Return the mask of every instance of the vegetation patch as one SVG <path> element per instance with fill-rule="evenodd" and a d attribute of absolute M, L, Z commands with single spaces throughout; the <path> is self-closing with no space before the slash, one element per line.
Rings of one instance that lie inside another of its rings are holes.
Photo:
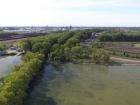
<path fill-rule="evenodd" d="M 81 42 L 91 37 L 92 33 L 97 31 L 93 30 L 83 30 L 81 31 L 69 32 L 57 33 L 51 34 L 53 35 L 39 37 L 37 38 L 33 38 L 26 40 L 22 42 L 22 48 L 26 51 L 24 52 L 29 51 L 43 53 L 48 61 L 55 62 L 65 63 L 66 62 L 78 62 L 82 60 L 82 61 L 86 59 L 90 59 L 91 62 L 100 63 L 104 63 L 108 62 L 109 58 L 109 56 L 106 52 L 106 51 L 101 48 L 97 46 L 94 46 L 88 47 L 80 45 L 80 41 Z"/>
<path fill-rule="evenodd" d="M 101 36 L 100 37 L 100 41 L 114 41 L 118 42 L 116 41 L 121 42 L 139 42 L 140 40 L 140 32 L 122 32 L 124 31 L 120 32 L 116 31 L 118 32 L 114 31 L 111 31 L 113 32 L 103 32 Z"/>
<path fill-rule="evenodd" d="M 43 55 L 35 53 L 27 53 L 25 57 L 24 58 L 23 63 L 15 67 L 13 71 L 6 77 L 5 77 L 3 82 L 0 88 L 0 105 L 23 105 L 24 99 L 26 98 L 28 87 L 30 83 L 40 70 L 42 66 L 43 60 Z"/>

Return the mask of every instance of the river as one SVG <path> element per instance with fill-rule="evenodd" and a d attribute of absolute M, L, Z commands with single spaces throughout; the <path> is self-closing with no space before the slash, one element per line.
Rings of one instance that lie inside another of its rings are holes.
<path fill-rule="evenodd" d="M 65 64 L 59 67 L 56 67 L 52 65 L 46 65 L 40 79 L 38 79 L 38 83 L 36 85 L 32 90 L 27 100 L 25 105 L 140 105 L 140 66 L 131 66 L 127 65 L 117 66 L 104 66 L 92 64 Z"/>
<path fill-rule="evenodd" d="M 10 56 L 0 57 L 0 78 L 1 78 L 9 74 L 12 69 L 13 69 L 15 65 L 19 64 L 21 61 L 21 56 L 15 56 L 17 55 L 13 56 Z"/>

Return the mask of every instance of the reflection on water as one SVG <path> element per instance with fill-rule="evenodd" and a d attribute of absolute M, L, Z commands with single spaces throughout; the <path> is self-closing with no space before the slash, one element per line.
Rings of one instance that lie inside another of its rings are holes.
<path fill-rule="evenodd" d="M 139 105 L 140 103 L 139 96 L 140 98 L 140 66 L 105 66 L 89 64 L 82 65 L 78 64 L 66 64 L 61 67 L 63 69 L 59 71 L 57 70 L 56 70 L 54 66 L 50 65 L 46 66 L 41 80 L 40 82 L 31 93 L 31 94 L 27 102 L 27 105 Z"/>
<path fill-rule="evenodd" d="M 21 62 L 21 56 L 8 56 L 4 57 L 0 57 L 0 78 L 6 75 L 11 71 L 13 67 Z"/>
<path fill-rule="evenodd" d="M 56 102 L 54 102 L 53 98 L 49 97 L 47 94 L 47 93 L 49 90 L 49 88 L 47 88 L 49 83 L 49 81 L 53 80 L 54 79 L 55 79 L 58 74 L 58 73 L 54 67 L 55 66 L 50 65 L 46 66 L 45 67 L 43 73 L 41 76 L 40 80 L 38 80 L 36 81 L 40 83 L 36 85 L 38 86 L 35 86 L 35 89 L 34 87 L 30 95 L 28 100 L 27 101 L 26 103 L 25 101 L 25 105 L 27 104 L 28 105 L 57 105 Z"/>

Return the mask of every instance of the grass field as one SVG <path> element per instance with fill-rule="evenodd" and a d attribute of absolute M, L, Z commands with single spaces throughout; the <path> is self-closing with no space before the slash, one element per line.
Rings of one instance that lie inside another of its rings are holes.
<path fill-rule="evenodd" d="M 131 42 L 104 42 L 103 45 L 104 45 L 104 49 L 108 51 L 108 53 L 112 54 L 113 55 L 121 56 L 135 58 L 140 58 L 140 43 L 139 42 L 135 43 Z"/>

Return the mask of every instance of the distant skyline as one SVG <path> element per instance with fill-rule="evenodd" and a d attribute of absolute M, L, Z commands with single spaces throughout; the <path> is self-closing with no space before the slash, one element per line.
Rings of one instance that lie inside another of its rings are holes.
<path fill-rule="evenodd" d="M 129 27 L 129 26 L 133 27 L 137 26 L 136 27 L 140 26 L 140 0 L 0 0 L 0 14 L 1 12 L 0 19 L 0 26 L 71 26 L 115 26 L 119 27 L 120 26 L 125 27 L 123 26 Z"/>

